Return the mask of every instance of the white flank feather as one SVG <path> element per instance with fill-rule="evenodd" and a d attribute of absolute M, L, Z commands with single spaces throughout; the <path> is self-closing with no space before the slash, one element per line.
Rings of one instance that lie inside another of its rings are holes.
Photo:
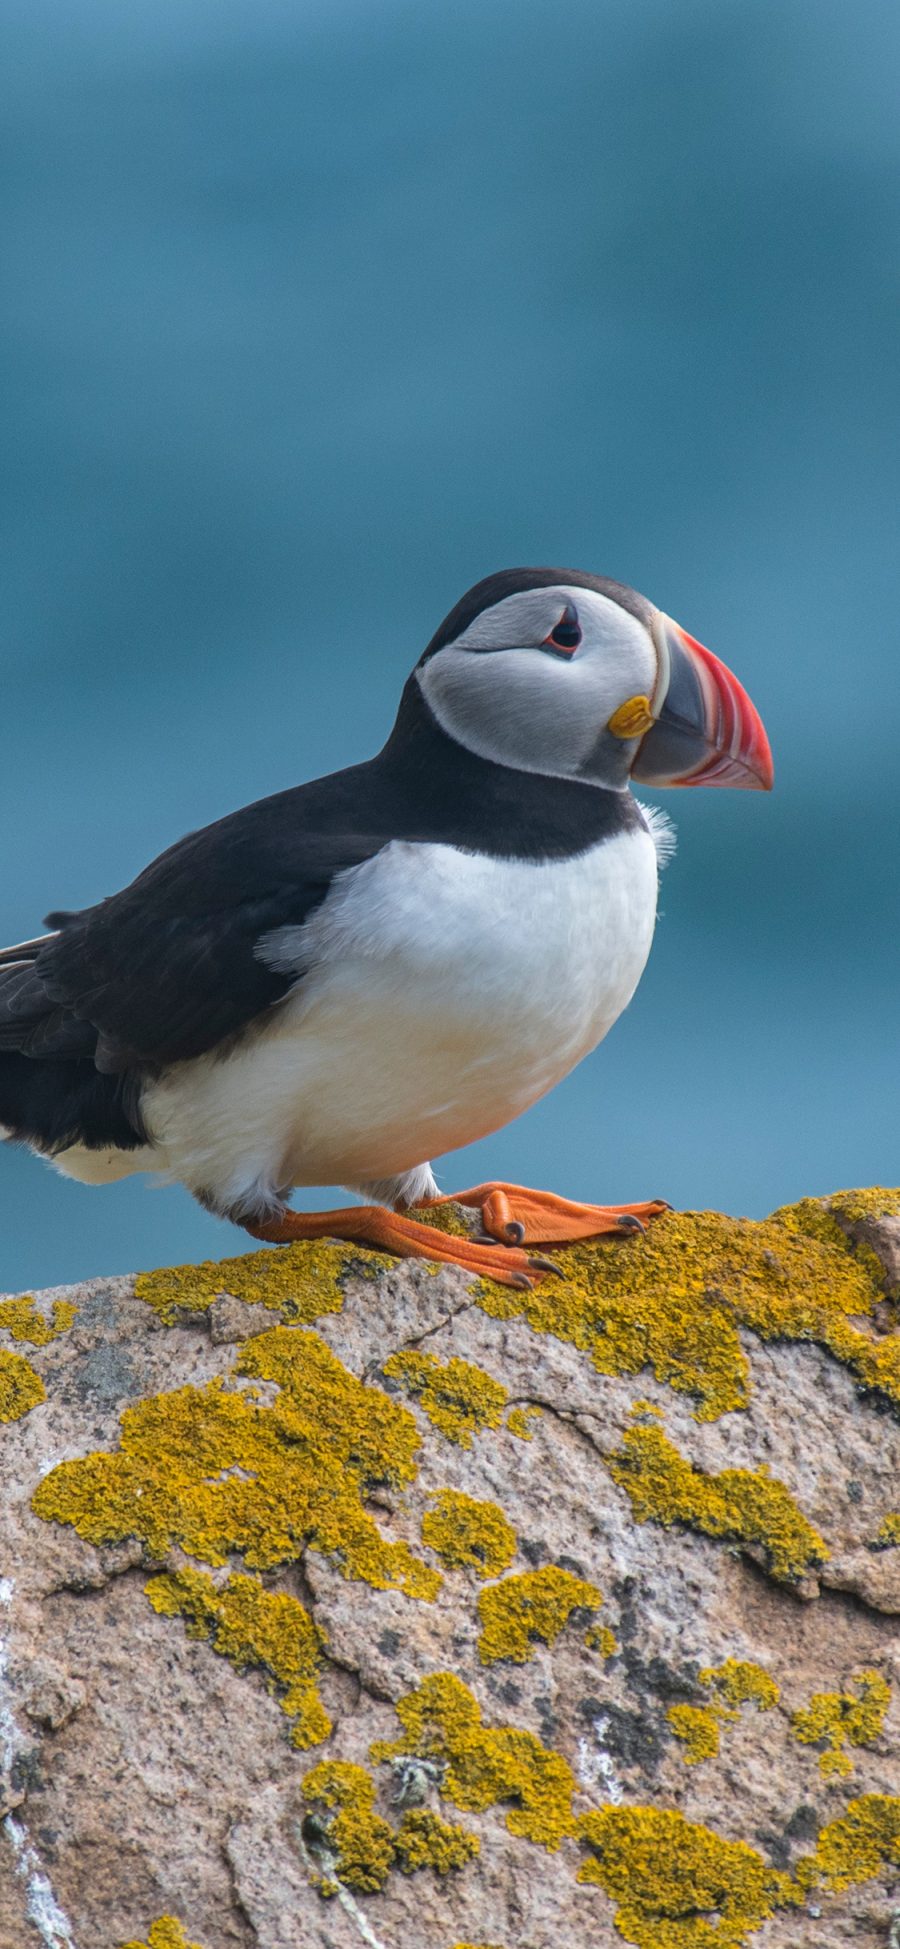
<path fill-rule="evenodd" d="M 658 866 L 660 871 L 664 870 L 677 851 L 677 831 L 670 817 L 661 808 L 638 801 L 639 808 L 645 820 L 656 850 Z"/>

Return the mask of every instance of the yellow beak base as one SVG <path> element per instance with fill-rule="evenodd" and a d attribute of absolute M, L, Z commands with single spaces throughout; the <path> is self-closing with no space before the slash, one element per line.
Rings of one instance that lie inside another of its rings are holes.
<path fill-rule="evenodd" d="M 615 737 L 626 740 L 644 736 L 651 728 L 655 721 L 651 712 L 649 699 L 643 695 L 636 695 L 619 706 L 608 722 L 607 729 Z"/>

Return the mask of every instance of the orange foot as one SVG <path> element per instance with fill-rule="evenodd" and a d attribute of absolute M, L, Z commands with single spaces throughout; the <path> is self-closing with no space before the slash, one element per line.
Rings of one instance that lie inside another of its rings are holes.
<path fill-rule="evenodd" d="M 288 1243 L 329 1237 L 360 1244 L 405 1258 L 420 1257 L 433 1261 L 458 1265 L 467 1271 L 521 1289 L 530 1289 L 536 1277 L 559 1270 L 549 1260 L 528 1255 L 507 1237 L 500 1235 L 500 1242 L 506 1249 L 499 1251 L 491 1233 L 489 1243 L 453 1236 L 381 1206 L 364 1206 L 311 1214 L 288 1211 L 276 1220 L 243 1226 L 254 1238 L 271 1243 Z"/>
<path fill-rule="evenodd" d="M 454 1202 L 480 1210 L 483 1237 L 517 1248 L 524 1245 L 571 1242 L 608 1233 L 643 1233 L 646 1223 L 671 1208 L 663 1201 L 611 1207 L 574 1202 L 552 1193 L 504 1183 L 488 1183 L 429 1202 L 429 1207 Z"/>

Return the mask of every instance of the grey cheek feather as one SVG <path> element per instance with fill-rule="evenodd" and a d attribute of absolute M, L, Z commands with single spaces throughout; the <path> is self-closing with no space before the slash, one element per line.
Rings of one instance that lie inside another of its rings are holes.
<path fill-rule="evenodd" d="M 571 777 L 588 757 L 595 741 L 596 710 L 588 663 L 580 673 L 565 672 L 570 681 L 563 685 L 553 661 L 532 650 L 507 649 L 476 654 L 448 646 L 417 671 L 417 680 L 440 727 L 474 753 L 493 762 L 541 774 Z"/>
<path fill-rule="evenodd" d="M 510 597 L 476 617 L 460 637 L 432 654 L 415 672 L 423 694 L 442 729 L 478 756 L 518 769 L 548 776 L 580 779 L 618 792 L 626 789 L 638 740 L 616 740 L 605 728 L 613 712 L 629 695 L 653 694 L 658 659 L 646 624 L 603 595 L 562 584 Z M 543 650 L 544 637 L 567 600 L 577 608 L 584 641 L 572 661 Z"/>
<path fill-rule="evenodd" d="M 594 738 L 588 751 L 577 768 L 577 776 L 593 783 L 600 783 L 613 789 L 624 789 L 629 785 L 631 766 L 640 743 L 639 739 L 624 741 L 613 736 L 605 727 Z"/>

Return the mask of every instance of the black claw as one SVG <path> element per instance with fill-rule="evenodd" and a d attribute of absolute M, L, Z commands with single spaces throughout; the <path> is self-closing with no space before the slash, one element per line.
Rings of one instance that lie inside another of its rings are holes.
<path fill-rule="evenodd" d="M 550 1273 L 559 1276 L 563 1276 L 563 1269 L 555 1262 L 543 1256 L 531 1255 L 528 1261 L 529 1266 L 537 1270 Z"/>
<path fill-rule="evenodd" d="M 533 1290 L 533 1282 L 523 1273 L 516 1272 L 512 1275 L 512 1279 L 511 1283 L 518 1289 L 525 1290 Z M 538 1262 L 532 1261 L 531 1263 L 535 1264 Z"/>
<path fill-rule="evenodd" d="M 646 1234 L 646 1228 L 642 1221 L 632 1214 L 623 1214 L 618 1221 L 619 1229 L 626 1232 L 642 1234 Z"/>
<path fill-rule="evenodd" d="M 525 1236 L 525 1227 L 518 1221 L 512 1221 L 504 1226 L 504 1239 L 500 1240 L 493 1234 L 480 1230 L 472 1235 L 474 1242 L 481 1244 L 502 1245 L 518 1248 L 524 1244 Z"/>

